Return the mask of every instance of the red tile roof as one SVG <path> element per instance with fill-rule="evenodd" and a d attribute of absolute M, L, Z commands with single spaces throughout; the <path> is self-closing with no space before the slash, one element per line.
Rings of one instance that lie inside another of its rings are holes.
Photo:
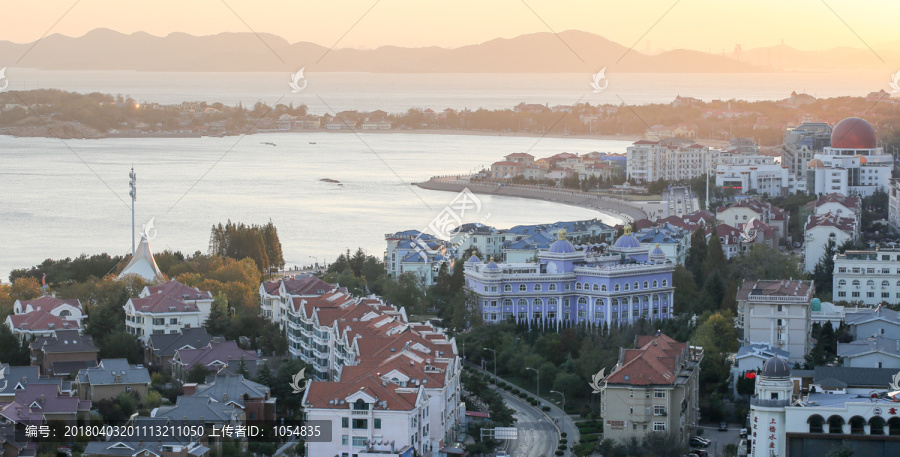
<path fill-rule="evenodd" d="M 186 349 L 176 351 L 176 359 L 180 361 L 184 366 L 184 371 L 189 371 L 195 364 L 200 363 L 207 366 L 217 361 L 227 364 L 231 360 L 237 361 L 243 359 L 247 361 L 260 360 L 255 352 L 241 349 L 235 341 L 212 341 L 206 347 L 195 349 Z"/>
<path fill-rule="evenodd" d="M 270 281 L 264 283 L 265 290 L 268 294 L 277 296 L 282 283 L 284 284 L 286 292 L 290 295 L 320 295 L 323 293 L 334 290 L 337 286 L 326 282 L 313 276 L 296 279 L 289 279 Z"/>
<path fill-rule="evenodd" d="M 80 329 L 78 320 L 68 320 L 54 315 L 49 312 L 43 311 L 34 311 L 28 314 L 10 315 L 9 319 L 12 323 L 15 329 L 31 331 L 51 331 L 61 329 Z"/>
<path fill-rule="evenodd" d="M 48 312 L 62 305 L 69 305 L 79 309 L 83 312 L 82 306 L 79 300 L 75 299 L 60 299 L 48 295 L 32 300 L 25 300 L 20 302 L 23 312 L 26 312 L 29 305 L 36 311 L 44 311 Z"/>
<path fill-rule="evenodd" d="M 190 287 L 174 280 L 170 280 L 161 284 L 147 287 L 150 294 L 162 294 L 180 300 L 206 300 L 214 298 L 210 291 L 201 291 L 196 288 Z"/>
<path fill-rule="evenodd" d="M 658 337 L 648 336 L 639 337 L 635 349 L 629 349 L 625 350 L 617 369 L 611 373 L 607 379 L 608 384 L 643 385 L 668 385 L 675 384 L 681 360 L 686 359 L 687 344 L 677 342 L 666 335 L 662 334 Z"/>
<path fill-rule="evenodd" d="M 830 212 L 823 215 L 811 215 L 805 227 L 805 230 L 809 230 L 816 227 L 833 227 L 845 232 L 851 233 L 856 231 L 857 226 L 855 217 L 840 217 Z"/>
<path fill-rule="evenodd" d="M 157 293 L 144 298 L 134 298 L 130 299 L 136 312 L 160 314 L 161 313 L 176 313 L 199 312 L 198 306 L 193 303 L 187 303 L 183 301 L 161 293 Z"/>

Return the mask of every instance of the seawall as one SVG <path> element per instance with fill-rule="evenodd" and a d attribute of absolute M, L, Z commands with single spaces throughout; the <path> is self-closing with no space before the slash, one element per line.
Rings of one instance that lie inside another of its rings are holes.
<path fill-rule="evenodd" d="M 467 189 L 476 194 L 482 194 L 534 199 L 571 205 L 592 209 L 618 217 L 630 222 L 648 217 L 644 211 L 624 200 L 615 197 L 603 196 L 578 191 L 537 186 L 484 183 L 473 183 L 461 176 L 437 176 L 423 182 L 414 184 L 424 189 L 457 192 Z"/>

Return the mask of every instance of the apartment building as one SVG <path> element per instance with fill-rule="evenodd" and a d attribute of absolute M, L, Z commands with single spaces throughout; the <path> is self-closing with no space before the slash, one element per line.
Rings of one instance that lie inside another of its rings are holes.
<path fill-rule="evenodd" d="M 601 413 L 604 419 L 604 437 L 620 442 L 629 442 L 633 437 L 640 441 L 651 432 L 676 433 L 686 445 L 693 428 L 697 426 L 699 418 L 699 373 L 704 349 L 692 346 L 688 343 L 679 343 L 666 335 L 657 332 L 657 336 L 638 336 L 634 349 L 622 349 L 617 365 L 604 381 L 601 396 Z"/>
<path fill-rule="evenodd" d="M 788 352 L 790 363 L 803 362 L 810 349 L 811 319 L 811 304 L 816 290 L 813 281 L 793 280 L 745 280 L 737 294 L 737 315 L 738 325 L 742 331 L 742 345 L 763 344 Z"/>
<path fill-rule="evenodd" d="M 833 287 L 835 300 L 845 301 L 873 307 L 883 303 L 893 304 L 900 303 L 900 249 L 891 248 L 885 249 L 878 248 L 870 251 L 849 251 L 835 255 L 834 263 Z"/>

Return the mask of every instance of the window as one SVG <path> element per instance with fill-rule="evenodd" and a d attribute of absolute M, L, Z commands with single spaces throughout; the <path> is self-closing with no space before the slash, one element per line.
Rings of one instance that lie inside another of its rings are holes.
<path fill-rule="evenodd" d="M 889 281 L 885 280 L 883 280 L 881 284 L 882 288 L 886 288 L 889 287 Z"/>
<path fill-rule="evenodd" d="M 639 290 L 639 283 L 637 282 L 635 282 L 633 286 L 634 291 L 635 290 Z"/>
<path fill-rule="evenodd" d="M 352 445 L 355 446 L 361 447 L 366 446 L 366 442 L 367 438 L 364 436 L 354 436 L 352 439 Z"/>
<path fill-rule="evenodd" d="M 537 299 L 534 299 L 533 304 L 535 306 L 542 306 L 543 304 L 543 300 L 539 298 L 535 298 Z"/>
<path fill-rule="evenodd" d="M 345 417 L 343 417 L 342 419 L 341 417 L 342 428 L 349 428 L 349 418 Z"/>
<path fill-rule="evenodd" d="M 582 287 L 580 282 L 576 282 L 575 285 L 575 290 L 582 290 Z"/>
<path fill-rule="evenodd" d="M 381 429 L 382 427 L 382 420 L 379 418 L 375 418 L 373 423 L 374 429 Z"/>
<path fill-rule="evenodd" d="M 558 305 L 558 300 L 555 298 L 551 298 L 549 299 L 548 300 L 548 306 L 554 306 Z"/>
<path fill-rule="evenodd" d="M 537 292 L 541 291 L 542 289 L 542 285 L 540 284 L 535 284 L 534 287 L 534 291 Z"/>
<path fill-rule="evenodd" d="M 548 291 L 554 292 L 552 291 L 557 291 L 557 285 L 555 284 L 550 284 L 548 288 Z"/>
<path fill-rule="evenodd" d="M 605 284 L 604 283 L 601 287 L 601 291 L 603 292 L 607 292 L 608 288 L 607 290 L 607 285 Z M 900 283 L 899 281 L 898 283 Z"/>
<path fill-rule="evenodd" d="M 666 391 L 664 390 L 655 390 L 654 393 L 654 398 L 666 398 Z"/>
<path fill-rule="evenodd" d="M 663 281 L 662 279 L 662 287 L 667 287 L 668 283 L 668 281 L 664 279 Z"/>
<path fill-rule="evenodd" d="M 593 291 L 599 291 L 599 285 L 595 283 L 592 287 Z"/>
<path fill-rule="evenodd" d="M 620 286 L 619 284 L 615 284 L 614 287 L 614 291 L 616 292 L 620 291 Z"/>
<path fill-rule="evenodd" d="M 783 305 L 777 305 L 777 312 L 781 313 L 782 311 L 783 313 Z M 780 323 L 778 324 L 781 325 Z M 778 321 L 780 322 L 780 320 Z"/>
<path fill-rule="evenodd" d="M 666 407 L 662 405 L 656 405 L 652 408 L 654 408 L 653 414 L 656 416 L 665 416 L 666 414 Z"/>
<path fill-rule="evenodd" d="M 629 391 L 629 396 L 630 398 L 634 398 L 634 392 L 631 388 Z"/>
<path fill-rule="evenodd" d="M 860 285 L 860 281 L 858 280 L 853 280 L 852 283 L 853 286 L 858 286 Z"/>
<path fill-rule="evenodd" d="M 624 285 L 624 290 L 626 291 L 630 290 L 630 284 L 626 282 Z"/>
<path fill-rule="evenodd" d="M 647 281 L 646 280 L 643 284 L 643 288 L 646 289 L 650 288 L 649 287 L 649 282 Z"/>
<path fill-rule="evenodd" d="M 843 279 L 842 279 L 838 281 L 838 286 L 841 287 L 845 286 L 846 285 L 846 281 Z"/>
<path fill-rule="evenodd" d="M 153 325 L 164 325 L 165 321 L 165 319 L 163 318 L 153 318 Z"/>
<path fill-rule="evenodd" d="M 342 435 L 341 441 L 342 439 L 342 445 L 348 445 L 349 443 L 349 436 L 347 435 Z M 346 456 L 346 452 L 344 455 Z"/>
<path fill-rule="evenodd" d="M 846 297 L 846 292 L 844 291 L 839 291 L 838 294 L 839 297 Z M 898 294 L 898 298 L 900 298 L 900 294 Z"/>
<path fill-rule="evenodd" d="M 587 299 L 584 297 L 580 297 L 577 303 L 580 305 L 586 305 L 587 303 Z"/>
<path fill-rule="evenodd" d="M 520 292 L 526 292 L 527 290 L 527 285 L 525 284 L 520 284 L 519 289 Z"/>
<path fill-rule="evenodd" d="M 505 306 L 511 306 L 512 304 L 512 300 L 507 298 L 508 299 L 504 299 L 502 303 L 504 307 Z"/>
<path fill-rule="evenodd" d="M 667 423 L 663 422 L 654 421 L 653 424 L 653 431 L 662 432 L 666 431 L 666 424 Z"/>
<path fill-rule="evenodd" d="M 366 419 L 353 419 L 352 425 L 353 425 L 352 429 L 367 429 L 368 427 L 368 420 Z"/>
<path fill-rule="evenodd" d="M 512 290 L 512 286 L 508 284 L 507 284 L 505 285 L 504 286 L 504 292 L 511 292 Z"/>

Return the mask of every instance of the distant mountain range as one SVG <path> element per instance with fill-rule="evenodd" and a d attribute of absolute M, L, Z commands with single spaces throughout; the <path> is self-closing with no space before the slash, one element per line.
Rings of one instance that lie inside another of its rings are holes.
<path fill-rule="evenodd" d="M 30 50 L 32 43 L 20 44 L 0 40 L 0 65 L 56 70 L 112 70 L 222 72 L 295 71 L 302 67 L 319 72 L 440 73 L 574 73 L 595 72 L 605 67 L 618 73 L 714 73 L 798 70 L 828 71 L 867 68 L 883 70 L 892 63 L 900 64 L 900 53 L 888 45 L 876 52 L 889 64 L 883 64 L 867 49 L 837 48 L 826 51 L 800 51 L 785 45 L 744 50 L 739 60 L 732 54 L 726 56 L 690 50 L 676 50 L 649 55 L 594 34 L 580 31 L 566 31 L 555 35 L 549 32 L 524 35 L 509 39 L 499 38 L 482 43 L 454 48 L 429 47 L 415 48 L 385 46 L 369 50 L 342 48 L 330 50 L 324 46 L 307 42 L 291 43 L 273 34 L 225 33 L 209 36 L 195 36 L 178 32 L 161 38 L 143 32 L 125 34 L 107 29 L 96 29 L 78 38 L 56 34 L 47 36 Z"/>

